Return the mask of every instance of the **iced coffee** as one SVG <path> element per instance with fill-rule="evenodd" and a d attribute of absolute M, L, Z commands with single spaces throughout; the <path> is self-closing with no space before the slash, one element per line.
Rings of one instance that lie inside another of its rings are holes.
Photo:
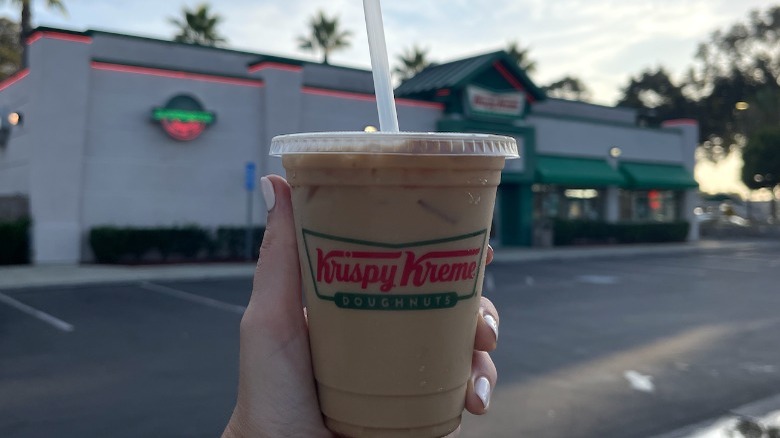
<path fill-rule="evenodd" d="M 335 133 L 285 136 L 273 140 L 276 153 L 281 153 L 292 192 L 304 289 L 307 301 L 312 358 L 321 406 L 328 428 L 349 437 L 441 437 L 459 426 L 469 377 L 483 272 L 495 196 L 505 158 L 517 155 L 513 138 L 463 134 L 397 134 Z"/>

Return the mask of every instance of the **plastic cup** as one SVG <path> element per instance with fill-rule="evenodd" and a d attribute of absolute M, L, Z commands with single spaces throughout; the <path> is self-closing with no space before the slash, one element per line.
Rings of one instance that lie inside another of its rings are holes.
<path fill-rule="evenodd" d="M 441 437 L 455 430 L 460 423 L 470 371 L 486 253 L 497 187 L 506 158 L 518 157 L 513 138 L 481 134 L 433 133 L 346 133 L 294 134 L 273 138 L 271 154 L 282 156 L 292 194 L 304 291 L 307 303 L 310 343 L 320 405 L 327 425 L 333 432 L 350 437 Z"/>

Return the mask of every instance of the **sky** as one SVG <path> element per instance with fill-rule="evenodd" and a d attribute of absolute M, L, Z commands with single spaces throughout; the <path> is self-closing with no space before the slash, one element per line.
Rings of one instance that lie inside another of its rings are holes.
<path fill-rule="evenodd" d="M 698 43 L 706 40 L 711 32 L 745 18 L 751 9 L 764 9 L 780 0 L 646 0 L 384 0 L 383 9 L 388 48 L 391 58 L 415 44 L 427 49 L 432 60 L 442 62 L 505 48 L 509 40 L 516 40 L 530 48 L 531 58 L 537 61 L 537 72 L 531 77 L 541 86 L 567 75 L 577 75 L 591 90 L 595 103 L 614 104 L 629 78 L 647 68 L 663 65 L 675 74 L 682 75 L 691 63 Z M 308 20 L 318 9 L 340 17 L 343 27 L 353 32 L 352 47 L 332 55 L 332 63 L 367 68 L 370 64 L 361 0 L 223 0 L 211 2 L 212 9 L 224 18 L 220 28 L 232 48 L 313 60 L 317 58 L 297 48 L 296 37 L 306 33 Z M 168 39 L 174 35 L 174 28 L 167 19 L 180 15 L 183 6 L 193 7 L 201 1 L 141 0 L 128 1 L 108 0 L 63 0 L 68 10 L 67 17 L 46 9 L 43 0 L 33 0 L 35 24 L 72 28 L 76 30 L 97 29 Z M 0 14 L 16 17 L 18 12 L 4 1 Z"/>
<path fill-rule="evenodd" d="M 415 44 L 427 49 L 432 61 L 443 62 L 502 49 L 515 40 L 530 48 L 530 57 L 537 63 L 537 71 L 530 76 L 539 85 L 546 85 L 568 74 L 580 78 L 590 90 L 595 103 L 612 105 L 619 99 L 620 91 L 632 77 L 645 69 L 663 66 L 675 76 L 681 77 L 692 63 L 697 46 L 713 32 L 745 19 L 750 10 L 766 9 L 780 0 L 411 0 L 385 0 L 383 6 L 386 38 L 392 65 L 396 56 Z M 219 30 L 229 40 L 226 47 L 268 54 L 314 60 L 319 58 L 297 48 L 296 37 L 306 34 L 309 17 L 321 9 L 329 16 L 338 15 L 343 28 L 353 32 L 351 48 L 331 55 L 331 63 L 355 67 L 371 68 L 361 0 L 223 0 L 211 2 L 212 10 L 224 18 Z M 82 30 L 95 29 L 168 39 L 176 33 L 169 18 L 180 16 L 183 7 L 193 7 L 202 1 L 140 0 L 63 0 L 68 10 L 67 16 L 45 9 L 43 0 L 33 0 L 34 24 Z M 732 173 L 741 166 L 732 158 L 723 169 L 711 166 L 697 170 L 703 190 L 739 190 L 733 179 L 724 182 L 722 172 Z M 4 1 L 0 14 L 17 18 L 18 12 Z"/>

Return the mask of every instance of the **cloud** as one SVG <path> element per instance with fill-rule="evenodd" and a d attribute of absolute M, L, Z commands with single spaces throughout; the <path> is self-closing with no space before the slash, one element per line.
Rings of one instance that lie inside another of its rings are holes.
<path fill-rule="evenodd" d="M 415 43 L 429 49 L 430 56 L 439 62 L 504 48 L 509 40 L 517 40 L 531 48 L 531 57 L 537 61 L 538 71 L 533 77 L 542 85 L 568 74 L 578 75 L 593 91 L 595 99 L 604 104 L 616 101 L 619 88 L 633 75 L 645 68 L 662 64 L 674 73 L 681 74 L 691 61 L 697 43 L 705 40 L 712 31 L 745 18 L 751 8 L 767 8 L 767 0 L 645 0 L 641 2 L 620 0 L 498 0 L 480 3 L 469 0 L 385 0 L 383 7 L 388 45 L 391 59 Z M 368 68 L 370 64 L 361 2 L 353 0 L 226 0 L 212 3 L 212 9 L 225 18 L 220 30 L 228 37 L 231 47 L 247 50 L 314 60 L 319 57 L 299 51 L 295 37 L 307 33 L 307 21 L 318 9 L 340 17 L 343 27 L 353 32 L 352 47 L 332 55 L 332 63 Z M 195 7 L 201 0 L 166 2 L 155 0 L 138 0 L 131 2 L 112 2 L 88 0 L 68 0 L 69 17 L 64 17 L 35 3 L 35 22 L 75 28 L 97 28 L 170 39 L 174 32 L 166 17 L 179 16 L 182 6 Z M 19 15 L 16 9 L 6 5 L 0 11 L 15 17 Z"/>

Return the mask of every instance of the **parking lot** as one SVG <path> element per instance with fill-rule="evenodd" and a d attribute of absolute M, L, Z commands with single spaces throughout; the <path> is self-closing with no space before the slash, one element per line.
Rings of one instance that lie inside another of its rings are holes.
<path fill-rule="evenodd" d="M 738 251 L 518 263 L 498 263 L 488 269 L 485 294 L 496 302 L 501 316 L 499 348 L 494 354 L 500 378 L 487 417 L 465 417 L 463 436 L 521 437 L 648 437 L 722 414 L 737 406 L 780 393 L 780 350 L 776 336 L 780 322 L 780 250 L 759 246 Z M 251 279 L 140 282 L 84 286 L 0 290 L 0 437 L 166 436 L 218 436 L 230 414 L 236 393 L 239 316 L 249 296 Z"/>

